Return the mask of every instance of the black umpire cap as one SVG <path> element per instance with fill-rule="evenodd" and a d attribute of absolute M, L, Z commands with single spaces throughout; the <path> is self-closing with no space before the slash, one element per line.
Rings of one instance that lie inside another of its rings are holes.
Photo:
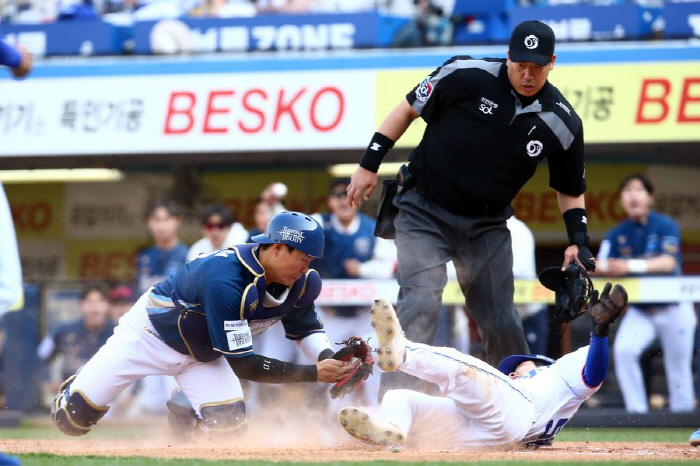
<path fill-rule="evenodd" d="M 509 45 L 509 52 L 510 60 L 514 62 L 528 62 L 543 66 L 549 64 L 554 53 L 555 43 L 555 36 L 553 30 L 546 24 L 539 21 L 524 21 L 514 28 L 512 33 Z"/>

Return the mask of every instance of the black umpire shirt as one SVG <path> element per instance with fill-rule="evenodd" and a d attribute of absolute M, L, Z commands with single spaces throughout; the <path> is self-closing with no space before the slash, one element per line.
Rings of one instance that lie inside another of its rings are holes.
<path fill-rule="evenodd" d="M 413 89 L 407 96 L 408 103 L 428 123 L 423 138 L 409 158 L 411 170 L 416 176 L 419 190 L 439 205 L 456 214 L 485 215 L 503 213 L 521 188 L 533 175 L 539 162 L 547 157 L 550 171 L 550 187 L 562 193 L 577 197 L 586 191 L 582 121 L 556 87 L 547 82 L 535 97 L 519 97 L 508 80 L 506 60 L 490 58 L 477 59 L 467 56 L 457 56 L 448 60 Z M 524 109 L 521 100 L 526 102 Z"/>

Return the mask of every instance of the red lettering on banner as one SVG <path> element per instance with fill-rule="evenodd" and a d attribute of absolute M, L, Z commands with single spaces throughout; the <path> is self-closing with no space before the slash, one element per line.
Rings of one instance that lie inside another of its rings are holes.
<path fill-rule="evenodd" d="M 133 279 L 133 272 L 136 262 L 136 254 L 122 251 L 111 251 L 104 253 L 90 251 L 86 251 L 80 256 L 79 261 L 78 276 L 82 278 L 99 279 L 105 279 L 109 280 L 116 279 L 124 280 L 129 279 Z"/>
<path fill-rule="evenodd" d="M 311 103 L 310 112 L 310 119 L 312 124 L 317 130 L 325 132 L 330 130 L 337 126 L 343 116 L 344 110 L 344 101 L 342 93 L 337 88 L 331 87 L 327 87 L 318 91 L 314 96 Z M 325 126 L 318 122 L 316 115 L 316 106 L 321 97 L 325 93 L 332 93 L 336 98 L 338 103 L 337 106 L 337 113 L 334 120 L 330 124 Z"/>
<path fill-rule="evenodd" d="M 288 113 L 291 118 L 297 132 L 301 132 L 301 127 L 294 111 L 293 107 L 296 102 L 306 90 L 306 88 L 302 88 L 291 100 L 284 104 L 284 89 L 280 89 L 278 94 L 276 114 L 275 115 L 273 127 L 273 132 L 278 132 L 279 120 L 283 114 Z"/>
<path fill-rule="evenodd" d="M 249 112 L 258 116 L 259 122 L 257 126 L 246 126 L 243 121 L 239 121 L 238 125 L 241 130 L 246 133 L 255 133 L 261 130 L 264 126 L 266 120 L 264 112 L 260 109 L 252 106 L 248 99 L 252 96 L 259 95 L 265 100 L 267 100 L 267 93 L 260 89 L 251 89 L 244 94 L 242 101 L 243 108 Z"/>
<path fill-rule="evenodd" d="M 512 204 L 518 218 L 526 223 L 534 220 L 536 211 L 535 204 L 535 195 L 531 192 L 520 192 L 515 198 Z"/>
<path fill-rule="evenodd" d="M 190 92 L 173 92 L 170 97 L 166 117 L 164 132 L 166 134 L 183 134 L 188 132 L 192 129 L 194 122 L 193 110 L 196 102 L 196 97 L 194 93 Z M 174 116 L 180 116 L 185 118 L 188 124 L 177 127 L 173 127 L 172 122 Z M 179 107 L 176 103 L 185 100 L 189 100 L 184 107 Z"/>
<path fill-rule="evenodd" d="M 667 99 L 671 89 L 671 83 L 666 79 L 645 79 L 643 82 L 637 113 L 636 122 L 641 124 L 656 123 L 663 121 L 667 117 L 669 110 Z M 653 105 L 661 108 L 661 113 L 654 117 L 646 116 L 644 111 L 647 105 Z M 661 94 L 649 95 L 651 89 L 659 89 L 659 86 L 662 90 Z"/>
<path fill-rule="evenodd" d="M 224 96 L 233 96 L 235 91 L 232 90 L 228 91 L 211 91 L 208 98 L 204 122 L 203 133 L 228 133 L 228 127 L 212 127 L 210 120 L 212 115 L 217 114 L 228 114 L 230 110 L 229 108 L 214 107 L 214 102 L 217 97 Z"/>
<path fill-rule="evenodd" d="M 512 204 L 516 217 L 526 223 L 535 222 L 533 223 L 553 224 L 561 221 L 561 217 L 556 199 L 556 194 L 553 190 L 539 193 L 525 191 L 518 194 Z M 604 191 L 587 191 L 586 196 L 586 209 L 591 222 L 620 221 L 627 217 L 618 202 L 618 196 L 616 192 Z"/>
<path fill-rule="evenodd" d="M 50 226 L 52 219 L 52 207 L 47 201 L 38 201 L 37 202 L 14 204 L 11 205 L 11 212 L 15 228 L 19 231 L 41 232 L 45 230 Z"/>
<path fill-rule="evenodd" d="M 556 192 L 552 191 L 543 192 L 540 198 L 538 218 L 540 222 L 547 223 L 551 223 L 560 217 L 559 213 Z"/>
<path fill-rule="evenodd" d="M 692 102 L 696 104 L 700 103 L 700 94 L 691 95 L 690 90 L 693 85 L 700 85 L 700 78 L 689 78 L 684 80 L 684 84 L 682 93 L 678 115 L 678 122 L 700 122 L 700 112 L 689 115 L 687 113 L 687 104 Z M 696 89 L 700 89 L 697 86 Z"/>

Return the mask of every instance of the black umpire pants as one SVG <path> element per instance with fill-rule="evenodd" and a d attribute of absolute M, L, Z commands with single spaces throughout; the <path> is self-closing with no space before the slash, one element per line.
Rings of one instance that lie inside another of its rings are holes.
<path fill-rule="evenodd" d="M 397 314 L 407 338 L 412 341 L 428 344 L 434 344 L 436 326 L 444 288 L 447 282 L 446 263 L 452 259 L 456 268 L 458 281 L 471 316 L 475 319 L 486 353 L 487 362 L 495 367 L 505 357 L 512 354 L 529 354 L 521 322 L 513 303 L 514 285 L 511 237 L 505 221 L 511 214 L 510 208 L 500 216 L 476 217 L 452 214 L 413 189 L 395 197 L 393 203 L 400 210 L 395 220 L 396 233 L 395 242 L 398 253 L 398 270 L 397 279 L 400 286 Z M 382 393 L 391 388 L 410 388 L 425 390 L 423 386 L 411 382 L 400 373 L 382 373 Z"/>

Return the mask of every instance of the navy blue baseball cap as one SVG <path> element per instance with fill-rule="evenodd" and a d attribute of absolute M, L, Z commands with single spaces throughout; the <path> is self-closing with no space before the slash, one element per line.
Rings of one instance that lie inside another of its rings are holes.
<path fill-rule="evenodd" d="M 265 233 L 254 236 L 250 239 L 254 242 L 262 244 L 285 244 L 315 258 L 323 258 L 325 239 L 322 226 L 315 220 L 306 214 L 298 212 L 281 212 L 273 217 L 268 224 Z"/>
<path fill-rule="evenodd" d="M 538 361 L 542 363 L 547 366 L 553 364 L 555 360 L 546 356 L 542 355 L 512 355 L 505 358 L 500 362 L 498 366 L 498 370 L 506 375 L 508 375 L 514 371 L 522 362 L 529 361 Z"/>
<path fill-rule="evenodd" d="M 545 23 L 538 21 L 525 21 L 516 26 L 512 33 L 509 45 L 509 57 L 512 62 L 527 62 L 534 63 L 541 66 L 547 65 L 551 60 L 554 54 L 555 44 L 555 36 L 553 30 Z"/>

